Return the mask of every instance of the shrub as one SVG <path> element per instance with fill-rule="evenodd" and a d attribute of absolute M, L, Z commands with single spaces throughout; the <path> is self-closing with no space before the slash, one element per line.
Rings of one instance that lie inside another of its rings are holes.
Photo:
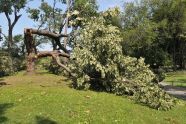
<path fill-rule="evenodd" d="M 26 69 L 26 61 L 24 57 L 14 57 L 12 58 L 13 64 L 13 68 L 14 72 L 16 72 L 21 71 Z"/>
<path fill-rule="evenodd" d="M 157 69 L 153 69 L 153 71 L 155 74 L 156 75 L 154 81 L 157 83 L 163 81 L 165 78 L 165 70 L 163 68 L 159 68 Z"/>
<path fill-rule="evenodd" d="M 63 74 L 64 70 L 64 69 L 59 66 L 51 57 L 45 57 L 47 58 L 43 58 L 39 60 L 38 60 L 37 64 L 37 68 L 39 68 L 41 70 L 45 70 L 45 69 L 49 71 L 50 73 L 58 75 Z"/>
<path fill-rule="evenodd" d="M 63 70 L 63 68 L 62 68 L 53 61 L 52 60 L 49 64 L 48 68 L 49 72 L 52 72 L 50 73 L 58 75 L 62 74 Z"/>
<path fill-rule="evenodd" d="M 7 55 L 1 55 L 0 58 L 0 77 L 3 76 L 11 75 L 14 71 L 13 68 L 13 63 L 11 57 Z"/>

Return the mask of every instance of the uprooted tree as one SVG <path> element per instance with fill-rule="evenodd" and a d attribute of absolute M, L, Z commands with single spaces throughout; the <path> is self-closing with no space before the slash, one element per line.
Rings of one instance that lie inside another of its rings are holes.
<path fill-rule="evenodd" d="M 124 55 L 122 49 L 122 40 L 121 33 L 118 27 L 112 25 L 112 21 L 109 21 L 118 16 L 119 11 L 117 8 L 105 12 L 96 17 L 93 17 L 84 24 L 83 28 L 79 30 L 79 36 L 75 38 L 75 44 L 76 44 L 71 57 L 74 61 L 70 62 L 70 67 L 73 73 L 77 74 L 76 75 L 73 82 L 74 87 L 78 89 L 89 89 L 105 91 L 119 95 L 123 96 L 126 95 L 131 97 L 136 101 L 146 105 L 153 108 L 160 110 L 168 110 L 174 106 L 175 100 L 171 97 L 156 84 L 153 80 L 155 76 L 150 69 L 148 65 L 146 65 L 143 58 L 136 58 Z"/>
<path fill-rule="evenodd" d="M 26 46 L 27 54 L 27 73 L 29 74 L 33 74 L 35 71 L 35 64 L 36 60 L 40 58 L 45 57 L 51 56 L 56 62 L 57 64 L 63 68 L 68 72 L 71 74 L 71 73 L 70 69 L 66 67 L 60 59 L 60 56 L 67 58 L 71 57 L 70 56 L 67 49 L 63 46 L 60 42 L 61 37 L 67 37 L 67 35 L 62 34 L 58 34 L 50 32 L 46 30 L 40 30 L 29 28 L 28 28 L 24 30 L 24 35 L 25 39 L 24 41 Z M 39 35 L 46 36 L 54 40 L 59 48 L 59 50 L 47 51 L 38 51 L 36 47 L 36 43 L 34 39 L 33 34 Z M 59 51 L 62 50 L 63 52 Z"/>
<path fill-rule="evenodd" d="M 153 72 L 149 68 L 149 66 L 144 63 L 144 59 L 140 58 L 140 59 L 135 58 L 124 55 L 122 51 L 121 40 L 122 42 L 121 33 L 117 26 L 113 26 L 111 21 L 113 17 L 118 16 L 119 11 L 116 7 L 115 9 L 106 11 L 98 16 L 92 18 L 84 21 L 82 28 L 78 29 L 77 32 L 79 35 L 74 40 L 74 46 L 72 56 L 70 61 L 69 68 L 62 63 L 59 58 L 60 56 L 64 57 L 69 58 L 70 56 L 67 50 L 60 42 L 60 37 L 67 37 L 67 35 L 59 34 L 44 30 L 29 29 L 25 29 L 25 42 L 27 50 L 27 72 L 31 74 L 34 73 L 35 67 L 34 69 L 35 61 L 39 58 L 50 56 L 56 61 L 56 63 L 62 67 L 73 76 L 73 86 L 77 89 L 87 89 L 102 90 L 113 93 L 117 95 L 127 95 L 139 102 L 153 108 L 158 109 L 167 110 L 173 107 L 175 103 L 175 99 L 171 97 L 160 88 L 159 88 L 157 84 L 153 83 L 154 76 Z M 59 50 L 47 51 L 37 51 L 34 39 L 33 38 L 33 34 L 41 35 L 46 36 L 53 39 L 57 45 Z M 63 52 L 58 51 L 62 50 Z"/>

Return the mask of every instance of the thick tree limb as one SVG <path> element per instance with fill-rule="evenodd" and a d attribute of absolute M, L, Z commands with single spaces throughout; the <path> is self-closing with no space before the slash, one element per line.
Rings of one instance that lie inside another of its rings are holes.
<path fill-rule="evenodd" d="M 72 75 L 71 70 L 63 64 L 60 62 L 60 59 L 58 55 L 57 57 L 53 58 L 56 60 L 57 64 L 63 68 L 71 75 Z"/>
<path fill-rule="evenodd" d="M 68 37 L 68 35 L 61 34 L 57 34 L 46 30 L 42 30 L 32 29 L 33 28 L 30 29 L 32 34 L 36 34 L 45 36 L 49 37 L 53 39 L 60 39 L 62 37 Z"/>
<path fill-rule="evenodd" d="M 13 28 L 19 19 L 22 15 L 20 14 L 21 15 L 17 15 L 17 9 L 18 8 L 14 7 L 14 20 L 11 26 Z"/>
<path fill-rule="evenodd" d="M 46 36 L 55 40 L 57 45 L 58 45 L 60 49 L 64 51 L 66 53 L 68 53 L 68 51 L 62 44 L 61 46 L 60 39 L 62 37 L 68 37 L 68 35 L 61 34 L 57 34 L 49 31 L 47 30 L 41 30 L 29 28 L 26 28 L 25 31 L 25 33 L 29 33 L 28 32 L 31 34 L 35 34 L 39 35 Z"/>
<path fill-rule="evenodd" d="M 59 33 L 61 33 L 63 29 L 63 27 L 64 27 L 66 22 L 64 22 L 65 20 L 65 18 L 67 15 L 68 10 L 67 9 L 63 15 L 62 16 L 63 21 L 62 19 L 61 24 L 61 25 L 59 29 Z"/>
<path fill-rule="evenodd" d="M 13 12 L 14 10 L 14 19 L 12 23 L 12 21 L 9 13 L 7 12 L 9 11 L 6 11 L 4 12 L 6 17 L 8 21 L 8 29 L 9 27 L 8 32 L 8 49 L 11 49 L 13 42 L 13 36 L 12 32 L 15 25 L 22 15 L 17 15 L 17 9 L 15 6 Z"/>
<path fill-rule="evenodd" d="M 62 52 L 56 50 L 54 51 L 47 51 L 37 52 L 39 53 L 35 56 L 38 58 L 46 57 L 51 56 L 55 59 L 56 63 L 63 68 L 72 76 L 74 76 L 74 74 L 72 74 L 71 70 L 63 64 L 61 62 L 59 57 L 61 56 L 69 58 L 70 56 L 69 55 L 65 53 L 60 53 Z"/>
<path fill-rule="evenodd" d="M 6 12 L 4 13 L 8 21 L 8 26 L 11 27 L 11 20 L 8 14 L 8 12 Z"/>
<path fill-rule="evenodd" d="M 58 45 L 59 49 L 63 50 L 65 53 L 69 53 L 67 49 L 60 43 L 60 40 L 56 40 L 56 44 Z"/>
<path fill-rule="evenodd" d="M 62 56 L 65 57 L 70 58 L 70 55 L 65 53 L 61 53 L 60 51 L 56 50 L 54 51 L 46 51 L 38 52 L 37 55 L 38 58 L 50 56 L 54 57 L 58 56 Z"/>

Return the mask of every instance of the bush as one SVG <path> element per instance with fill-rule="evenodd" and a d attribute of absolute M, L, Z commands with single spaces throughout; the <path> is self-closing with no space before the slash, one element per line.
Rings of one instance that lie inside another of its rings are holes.
<path fill-rule="evenodd" d="M 15 72 L 20 71 L 26 69 L 25 58 L 22 56 L 12 56 L 9 52 L 8 54 L 7 50 L 0 50 L 0 76 L 7 76 L 13 74 Z"/>
<path fill-rule="evenodd" d="M 153 69 L 153 73 L 154 72 L 156 76 L 155 77 L 154 82 L 158 83 L 164 80 L 165 78 L 165 70 L 162 68 L 158 68 L 160 69 Z"/>
<path fill-rule="evenodd" d="M 41 69 L 39 70 L 44 70 L 45 69 L 49 71 L 50 73 L 54 74 L 59 75 L 64 73 L 64 69 L 59 66 L 56 62 L 57 61 L 54 61 L 51 57 L 48 57 L 40 59 L 37 63 L 37 68 Z"/>
<path fill-rule="evenodd" d="M 61 68 L 58 64 L 57 66 L 56 62 L 52 61 L 49 63 L 48 69 L 50 73 L 51 72 L 53 74 L 59 75 L 62 74 L 63 70 L 63 68 Z"/>
<path fill-rule="evenodd" d="M 114 11 L 108 11 L 99 17 L 94 17 L 84 25 L 84 28 L 79 31 L 80 36 L 75 39 L 76 46 L 73 50 L 72 59 L 76 61 L 72 61 L 70 67 L 72 71 L 76 73 L 74 80 L 73 86 L 78 89 L 89 89 L 91 88 L 95 90 L 102 90 L 113 93 L 117 95 L 129 95 L 133 97 L 136 101 L 147 105 L 151 107 L 156 109 L 167 110 L 171 108 L 174 104 L 175 99 L 173 99 L 156 85 L 157 84 L 152 84 L 152 80 L 153 80 L 155 76 L 145 63 L 143 58 L 138 59 L 131 57 L 122 55 L 122 50 L 120 32 L 118 28 L 107 23 L 104 19 L 108 16 L 114 15 L 117 13 L 117 9 L 114 9 Z"/>
<path fill-rule="evenodd" d="M 7 55 L 4 55 L 0 56 L 0 77 L 3 76 L 11 75 L 14 71 L 13 68 L 13 63 L 11 57 Z"/>
<path fill-rule="evenodd" d="M 26 69 L 26 61 L 24 57 L 14 57 L 13 59 L 12 57 L 13 64 L 13 68 L 14 72 L 16 72 L 21 71 Z"/>

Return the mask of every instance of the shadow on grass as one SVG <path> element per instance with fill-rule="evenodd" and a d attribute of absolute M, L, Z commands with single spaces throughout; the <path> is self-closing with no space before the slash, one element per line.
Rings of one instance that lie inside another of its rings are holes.
<path fill-rule="evenodd" d="M 35 118 L 36 120 L 36 124 L 57 124 L 57 122 L 48 118 L 39 116 L 37 116 Z"/>
<path fill-rule="evenodd" d="M 5 104 L 0 104 L 0 124 L 4 123 L 4 122 L 8 121 L 8 118 L 5 116 L 4 115 L 7 109 L 13 106 L 13 103 L 3 103 Z"/>
<path fill-rule="evenodd" d="M 2 77 L 0 80 L 0 87 L 4 86 L 5 85 L 10 85 L 6 83 Z"/>
<path fill-rule="evenodd" d="M 49 74 L 53 74 L 47 71 L 42 71 L 44 72 L 37 72 L 34 74 L 38 75 L 42 75 Z"/>

